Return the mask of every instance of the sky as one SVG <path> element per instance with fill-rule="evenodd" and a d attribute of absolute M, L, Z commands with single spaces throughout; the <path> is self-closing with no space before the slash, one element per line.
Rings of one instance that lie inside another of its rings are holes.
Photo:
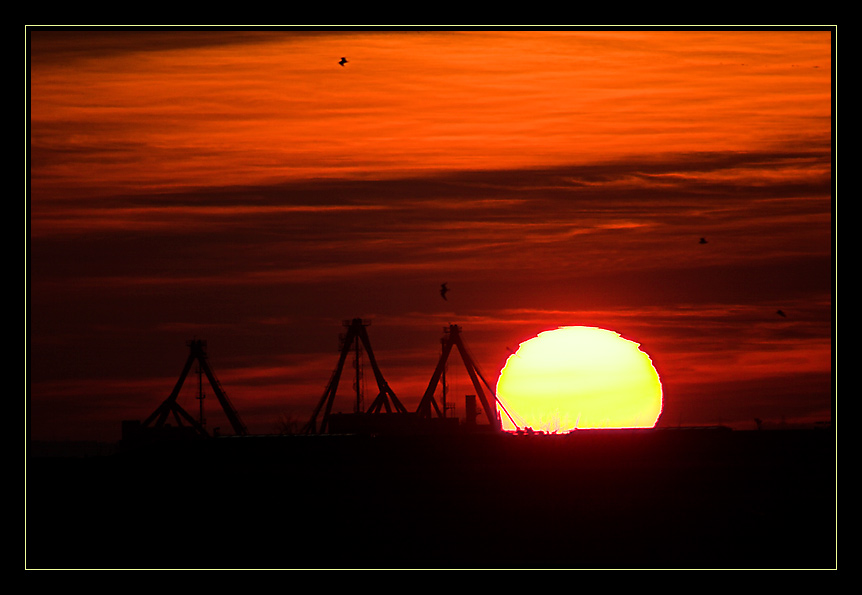
<path fill-rule="evenodd" d="M 27 29 L 25 373 L 30 437 L 36 440 L 118 440 L 123 419 L 145 419 L 171 393 L 188 355 L 188 340 L 205 340 L 210 366 L 251 433 L 274 433 L 306 423 L 321 398 L 337 362 L 344 320 L 363 318 L 381 372 L 401 402 L 414 411 L 437 364 L 444 328 L 454 323 L 487 379 L 493 383 L 513 350 L 540 332 L 566 325 L 607 328 L 642 346 L 661 377 L 665 400 L 659 426 L 714 425 L 754 430 L 756 418 L 773 425 L 830 421 L 834 412 L 834 29 L 614 30 L 179 29 Z M 473 394 L 459 357 L 452 356 L 448 377 L 450 395 Z M 199 413 L 197 378 L 188 378 L 179 403 L 191 413 Z M 354 410 L 351 367 L 339 386 L 337 410 Z M 203 400 L 208 427 L 227 428 L 214 397 Z M 377 394 L 366 354 L 364 370 L 366 407 Z"/>

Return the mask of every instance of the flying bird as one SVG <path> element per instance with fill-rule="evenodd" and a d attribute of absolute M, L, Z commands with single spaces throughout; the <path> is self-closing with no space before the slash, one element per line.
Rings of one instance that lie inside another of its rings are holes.
<path fill-rule="evenodd" d="M 787 317 L 785 313 L 781 310 L 779 308 L 776 313 L 780 316 L 785 318 Z"/>
<path fill-rule="evenodd" d="M 348 62 L 346 58 L 344 57 L 342 57 L 340 61 L 338 63 L 343 67 Z"/>
<path fill-rule="evenodd" d="M 442 283 L 440 290 L 440 294 L 443 299 L 448 301 L 446 297 L 446 294 L 449 290 L 446 283 Z"/>
<path fill-rule="evenodd" d="M 701 237 L 699 243 L 702 244 L 706 244 L 707 242 L 707 240 L 705 238 Z"/>

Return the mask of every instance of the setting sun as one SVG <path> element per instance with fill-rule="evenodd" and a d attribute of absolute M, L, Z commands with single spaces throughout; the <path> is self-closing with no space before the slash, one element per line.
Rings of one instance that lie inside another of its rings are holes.
<path fill-rule="evenodd" d="M 592 327 L 563 327 L 540 333 L 535 337 L 520 344 L 519 350 L 508 358 L 497 383 L 497 396 L 521 428 L 553 432 L 563 432 L 574 429 L 617 428 L 653 428 L 662 410 L 662 386 L 658 375 L 648 355 L 639 349 L 639 344 L 623 338 L 616 332 Z M 516 429 L 507 415 L 501 414 L 504 430 Z"/>

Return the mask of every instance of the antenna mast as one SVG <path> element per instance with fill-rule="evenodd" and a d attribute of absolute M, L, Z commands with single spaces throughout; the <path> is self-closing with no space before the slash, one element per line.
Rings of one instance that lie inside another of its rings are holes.
<path fill-rule="evenodd" d="M 199 385 L 198 396 L 196 397 L 199 401 L 199 422 L 202 428 L 206 426 L 204 414 L 204 403 L 205 395 L 203 391 L 203 383 L 202 385 L 203 370 L 198 361 L 197 372 L 199 381 Z"/>
<path fill-rule="evenodd" d="M 356 399 L 354 411 L 356 413 L 362 412 L 364 408 L 364 393 L 362 384 L 363 380 L 363 373 L 361 357 L 362 355 L 362 350 L 361 341 L 354 341 L 355 345 L 354 356 L 355 380 L 354 384 Z"/>

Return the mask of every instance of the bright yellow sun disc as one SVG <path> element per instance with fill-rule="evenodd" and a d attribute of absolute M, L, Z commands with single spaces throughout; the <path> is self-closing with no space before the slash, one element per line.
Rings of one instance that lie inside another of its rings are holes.
<path fill-rule="evenodd" d="M 563 432 L 575 429 L 616 428 L 653 428 L 662 412 L 662 386 L 658 375 L 648 355 L 639 349 L 641 345 L 623 338 L 616 332 L 593 327 L 562 327 L 555 330 L 546 331 L 521 344 L 517 352 L 508 358 L 497 382 L 497 396 L 520 427 L 549 432 Z M 517 429 L 505 413 L 501 413 L 504 430 Z"/>

